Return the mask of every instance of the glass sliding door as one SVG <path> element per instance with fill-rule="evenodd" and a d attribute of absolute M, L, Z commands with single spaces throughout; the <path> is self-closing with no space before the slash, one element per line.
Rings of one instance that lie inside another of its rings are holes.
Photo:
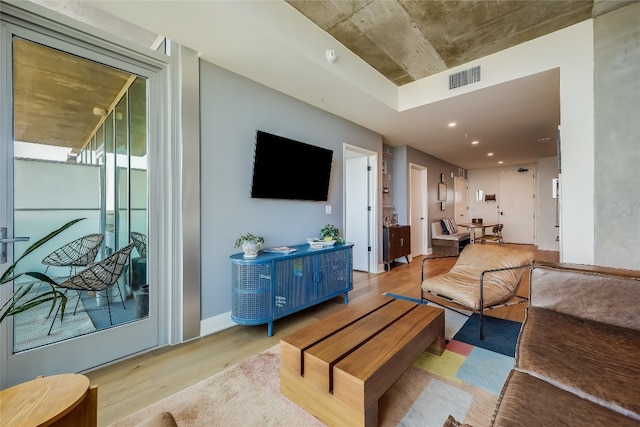
<path fill-rule="evenodd" d="M 12 102 L 2 106 L 12 112 L 11 132 L 4 134 L 0 145 L 2 164 L 0 168 L 7 171 L 8 182 L 2 188 L 3 211 L 1 217 L 8 236 L 28 236 L 30 241 L 13 243 L 7 262 L 0 265 L 0 274 L 32 244 L 71 220 L 82 219 L 46 242 L 19 262 L 15 272 L 33 271 L 46 274 L 56 282 L 55 287 L 24 274 L 2 288 L 2 302 L 24 290 L 26 299 L 55 291 L 65 295 L 67 307 L 46 303 L 7 318 L 2 326 L 3 354 L 2 387 L 43 375 L 84 370 L 159 345 L 158 287 L 149 282 L 147 258 L 148 230 L 148 176 L 149 100 L 156 72 L 25 30 L 9 29 L 3 25 L 3 38 L 10 35 L 11 47 L 2 51 L 2 75 L 9 77 Z M 131 244 L 135 246 L 117 266 L 110 260 Z M 94 273 L 108 269 L 109 275 Z"/>

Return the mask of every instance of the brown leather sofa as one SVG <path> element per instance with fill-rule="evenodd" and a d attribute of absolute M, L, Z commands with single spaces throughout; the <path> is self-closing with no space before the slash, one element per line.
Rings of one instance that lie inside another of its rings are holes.
<path fill-rule="evenodd" d="M 531 272 L 530 303 L 517 344 L 515 365 L 504 386 L 493 416 L 492 426 L 640 426 L 640 271 L 619 270 L 589 266 L 537 262 Z"/>

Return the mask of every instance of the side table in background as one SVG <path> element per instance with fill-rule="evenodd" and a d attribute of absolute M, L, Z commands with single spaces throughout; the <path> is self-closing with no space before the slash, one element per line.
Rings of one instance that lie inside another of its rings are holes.
<path fill-rule="evenodd" d="M 44 377 L 40 377 L 30 381 L 16 385 L 7 389 L 0 391 L 0 423 L 1 427 L 24 426 L 91 427 L 97 426 L 97 387 L 91 387 L 88 377 L 80 374 L 61 374 Z"/>

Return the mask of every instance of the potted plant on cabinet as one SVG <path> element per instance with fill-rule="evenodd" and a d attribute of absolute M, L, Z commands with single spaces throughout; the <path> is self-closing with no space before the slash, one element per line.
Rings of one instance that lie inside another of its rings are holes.
<path fill-rule="evenodd" d="M 264 242 L 264 238 L 260 236 L 253 235 L 252 233 L 249 233 L 242 235 L 237 239 L 235 243 L 235 247 L 242 247 L 243 252 L 245 258 L 252 258 L 256 257 Z"/>
<path fill-rule="evenodd" d="M 340 236 L 340 232 L 338 228 L 331 224 L 327 224 L 320 230 L 320 234 L 319 238 L 327 242 L 334 241 L 334 240 L 338 243 L 344 243 L 344 239 Z"/>

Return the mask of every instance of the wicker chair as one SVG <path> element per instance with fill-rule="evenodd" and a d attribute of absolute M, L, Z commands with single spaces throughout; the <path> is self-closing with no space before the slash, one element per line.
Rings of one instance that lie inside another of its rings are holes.
<path fill-rule="evenodd" d="M 79 292 L 78 301 L 74 310 L 75 315 L 83 291 L 92 291 L 98 294 L 103 291 L 107 302 L 107 306 L 109 314 L 110 324 L 113 325 L 111 314 L 109 296 L 109 289 L 116 284 L 123 272 L 129 258 L 130 254 L 134 247 L 133 243 L 121 249 L 100 261 L 90 265 L 85 269 L 62 282 L 56 286 L 66 290 L 75 290 Z M 126 309 L 120 288 L 116 286 L 123 305 L 123 309 Z M 49 332 L 50 333 L 60 308 L 59 305 L 51 325 Z"/>
<path fill-rule="evenodd" d="M 70 275 L 74 273 L 77 267 L 85 267 L 94 261 L 100 248 L 104 238 L 103 234 L 89 234 L 64 245 L 48 255 L 41 262 L 47 266 L 45 273 L 52 266 L 63 267 L 67 266 L 70 267 Z"/>
<path fill-rule="evenodd" d="M 144 234 L 137 232 L 131 232 L 131 238 L 140 257 L 146 258 L 147 254 L 147 238 Z"/>

